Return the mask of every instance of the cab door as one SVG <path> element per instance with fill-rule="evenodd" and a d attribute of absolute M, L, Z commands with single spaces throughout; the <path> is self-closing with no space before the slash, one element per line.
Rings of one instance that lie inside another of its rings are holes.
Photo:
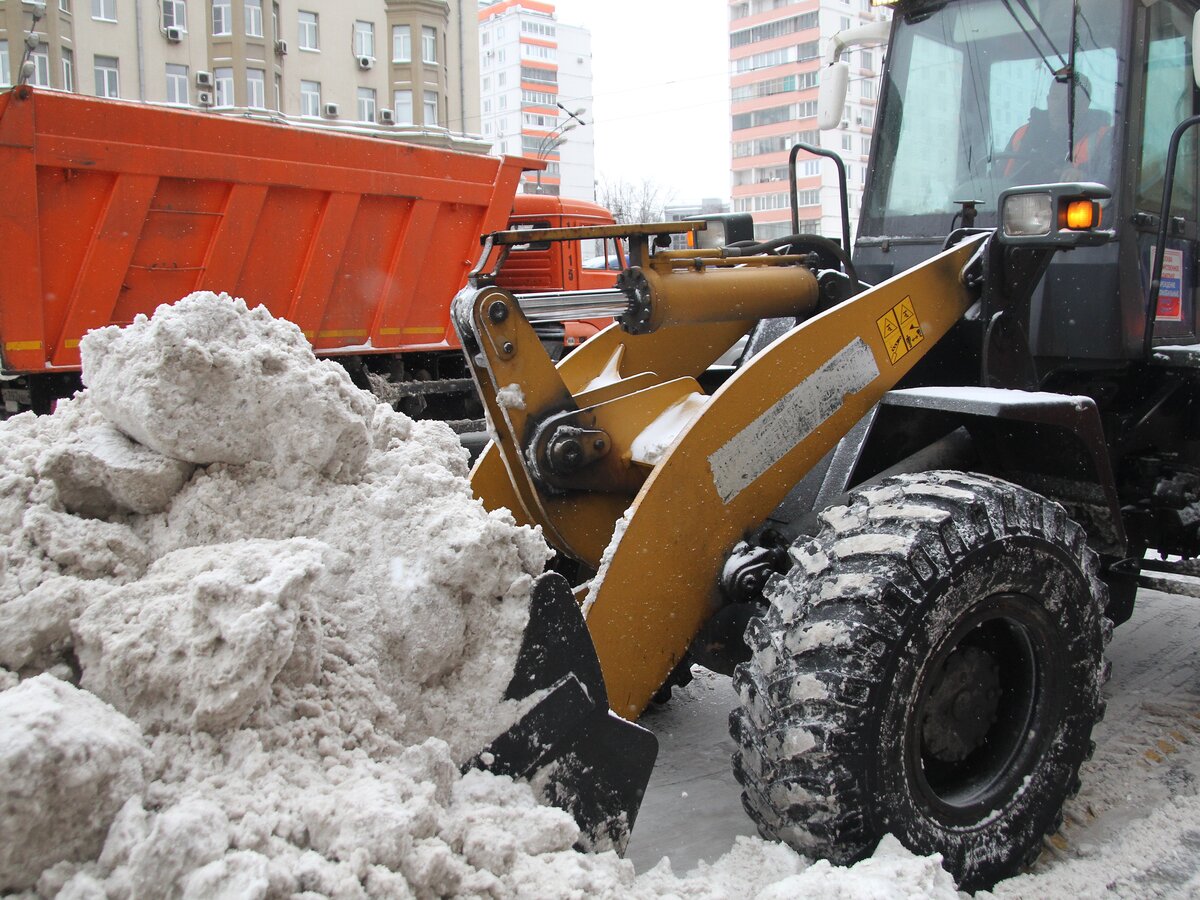
<path fill-rule="evenodd" d="M 1197 112 L 1197 90 L 1192 64 L 1191 34 L 1196 5 L 1178 0 L 1161 0 L 1143 9 L 1144 59 L 1141 75 L 1142 122 L 1134 187 L 1134 222 L 1138 232 L 1139 259 L 1144 299 L 1149 290 L 1170 137 L 1179 122 Z M 1196 337 L 1197 270 L 1198 255 L 1197 174 L 1197 128 L 1192 129 L 1184 135 L 1177 158 L 1161 284 L 1154 324 L 1155 343 L 1195 343 Z"/>

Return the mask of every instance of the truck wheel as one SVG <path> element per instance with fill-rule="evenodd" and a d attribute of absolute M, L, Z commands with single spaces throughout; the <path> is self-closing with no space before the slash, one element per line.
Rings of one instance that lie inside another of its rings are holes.
<path fill-rule="evenodd" d="M 817 537 L 800 539 L 789 551 L 795 564 L 768 591 L 770 607 L 746 629 L 752 657 L 734 673 L 741 706 L 730 715 L 735 775 L 743 787 L 743 804 L 764 836 L 785 841 L 801 853 L 845 864 L 869 854 L 888 832 L 918 854 L 939 853 L 963 890 L 984 889 L 1037 857 L 1043 835 L 1058 829 L 1063 801 L 1078 788 L 1078 767 L 1090 755 L 1092 726 L 1102 712 L 1103 652 L 1112 628 L 1104 616 L 1106 593 L 1082 530 L 1059 505 L 1014 485 L 984 476 L 936 472 L 899 476 L 853 494 L 848 506 L 825 510 Z"/>

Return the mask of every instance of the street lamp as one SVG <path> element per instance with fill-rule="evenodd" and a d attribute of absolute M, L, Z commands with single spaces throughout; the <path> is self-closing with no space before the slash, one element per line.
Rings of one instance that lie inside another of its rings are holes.
<path fill-rule="evenodd" d="M 557 102 L 556 106 L 564 111 L 568 118 L 554 128 L 540 140 L 536 151 L 535 158 L 544 159 L 566 141 L 566 133 L 578 127 L 587 124 L 580 116 L 586 111 L 582 107 L 574 111 L 567 109 L 561 102 Z M 542 193 L 542 170 L 538 170 L 536 193 Z"/>

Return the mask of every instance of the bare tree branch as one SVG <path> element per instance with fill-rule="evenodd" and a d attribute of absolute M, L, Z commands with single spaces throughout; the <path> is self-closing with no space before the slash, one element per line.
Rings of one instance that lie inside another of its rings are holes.
<path fill-rule="evenodd" d="M 643 178 L 638 184 L 621 179 L 608 179 L 601 176 L 598 187 L 599 202 L 609 210 L 618 224 L 633 224 L 664 221 L 665 215 L 664 208 L 673 198 L 673 193 L 651 179 Z"/>

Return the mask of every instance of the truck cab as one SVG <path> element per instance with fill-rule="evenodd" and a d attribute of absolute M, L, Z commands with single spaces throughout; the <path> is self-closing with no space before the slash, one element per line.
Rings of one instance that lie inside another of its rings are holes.
<path fill-rule="evenodd" d="M 536 242 L 514 246 L 497 275 L 497 286 L 523 293 L 584 291 L 610 289 L 615 286 L 617 277 L 627 264 L 624 246 L 619 239 L 608 237 L 561 241 Z M 584 200 L 541 194 L 517 194 L 508 227 L 512 230 L 616 225 L 613 215 L 601 205 Z M 537 324 L 537 332 L 555 360 L 609 325 L 612 319 L 587 318 Z"/>

